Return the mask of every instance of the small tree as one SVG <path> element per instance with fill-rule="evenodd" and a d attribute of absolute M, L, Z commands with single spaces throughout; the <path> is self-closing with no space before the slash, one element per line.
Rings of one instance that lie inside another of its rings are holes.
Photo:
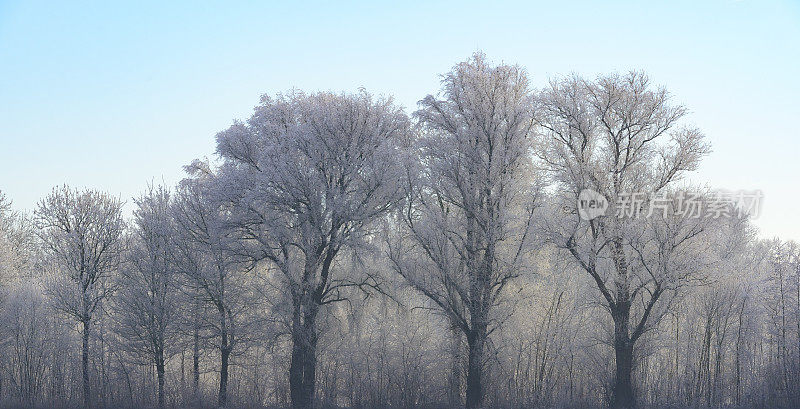
<path fill-rule="evenodd" d="M 35 407 L 42 402 L 48 371 L 48 356 L 53 352 L 54 336 L 49 330 L 54 317 L 51 310 L 47 308 L 45 297 L 40 286 L 31 282 L 24 282 L 14 287 L 8 299 L 4 300 L 2 313 L 0 313 L 0 327 L 3 331 L 2 339 L 5 357 L 9 366 L 8 371 L 9 380 L 20 403 L 28 407 Z"/>
<path fill-rule="evenodd" d="M 37 259 L 37 246 L 34 228 L 29 219 L 19 212 L 13 210 L 11 201 L 0 191 L 0 285 L 5 285 L 19 279 L 28 277 Z"/>
<path fill-rule="evenodd" d="M 90 325 L 94 314 L 103 299 L 109 295 L 111 287 L 107 281 L 109 277 L 118 267 L 124 223 L 121 214 L 121 202 L 104 193 L 90 190 L 80 192 L 65 186 L 54 189 L 46 198 L 39 202 L 34 219 L 42 240 L 51 256 L 56 274 L 49 291 L 56 308 L 81 324 L 82 338 L 83 406 L 90 407 L 92 403 L 90 391 L 89 354 Z"/>

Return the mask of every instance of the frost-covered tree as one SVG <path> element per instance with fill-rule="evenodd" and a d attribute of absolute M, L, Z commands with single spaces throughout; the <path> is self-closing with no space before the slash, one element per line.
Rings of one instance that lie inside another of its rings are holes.
<path fill-rule="evenodd" d="M 175 225 L 172 218 L 171 193 L 164 187 L 151 187 L 147 193 L 134 200 L 137 207 L 133 215 L 133 227 L 124 266 L 119 277 L 119 290 L 114 298 L 116 331 L 123 340 L 124 349 L 141 364 L 155 366 L 158 383 L 157 399 L 159 407 L 164 407 L 165 362 L 176 350 L 175 336 L 180 295 L 173 257 L 175 246 Z"/>
<path fill-rule="evenodd" d="M 262 100 L 251 117 L 218 134 L 216 163 L 195 161 L 175 190 L 154 186 L 132 201 L 126 230 L 118 201 L 100 192 L 55 188 L 30 217 L 0 194 L 0 407 L 253 407 L 298 408 L 445 407 L 498 408 L 544 407 L 797 408 L 800 403 L 800 245 L 790 241 L 761 239 L 730 200 L 679 184 L 708 151 L 699 130 L 682 126 L 687 112 L 639 73 L 556 80 L 542 91 L 531 91 L 523 68 L 489 63 L 478 53 L 443 76 L 440 93 L 422 99 L 413 122 L 391 101 L 366 94 L 292 93 Z M 585 200 L 602 196 L 611 204 L 605 213 Z"/>
<path fill-rule="evenodd" d="M 766 256 L 762 268 L 766 273 L 764 279 L 766 294 L 764 298 L 764 306 L 767 329 L 773 348 L 775 367 L 774 381 L 775 390 L 779 395 L 778 401 L 790 405 L 800 402 L 800 347 L 800 247 L 796 242 L 773 239 L 766 243 Z"/>
<path fill-rule="evenodd" d="M 452 71 L 443 76 L 441 98 L 429 96 L 422 100 L 417 115 L 423 131 L 416 146 L 417 159 L 411 166 L 405 206 L 398 213 L 406 228 L 391 246 L 390 255 L 396 270 L 412 287 L 426 296 L 433 304 L 465 338 L 469 349 L 466 382 L 466 403 L 468 408 L 480 407 L 483 400 L 485 354 L 488 336 L 498 328 L 507 312 L 499 309 L 506 288 L 512 280 L 525 272 L 526 245 L 530 244 L 537 191 L 528 148 L 533 129 L 531 95 L 525 71 L 516 65 L 491 66 L 482 54 L 476 54 L 472 59 L 456 65 Z"/>
<path fill-rule="evenodd" d="M 537 122 L 542 138 L 536 153 L 557 183 L 559 206 L 556 212 L 553 240 L 567 251 L 596 284 L 614 324 L 613 346 L 616 366 L 611 405 L 618 408 L 634 407 L 635 403 L 631 374 L 633 368 L 634 346 L 647 329 L 653 313 L 668 294 L 687 282 L 696 270 L 692 264 L 691 246 L 700 239 L 694 240 L 704 229 L 703 218 L 693 218 L 671 205 L 663 218 L 645 218 L 654 195 L 664 195 L 686 172 L 695 170 L 708 149 L 698 129 L 681 126 L 680 122 L 687 112 L 684 107 L 670 105 L 667 90 L 652 89 L 645 74 L 634 72 L 624 76 L 616 75 L 602 76 L 593 81 L 572 77 L 553 82 L 542 92 L 537 105 Z M 646 201 L 633 203 L 631 209 L 642 217 L 617 217 L 613 205 L 606 215 L 586 221 L 575 208 L 580 194 L 586 188 L 601 194 L 612 203 L 631 194 L 641 195 Z"/>
<path fill-rule="evenodd" d="M 29 275 L 37 257 L 36 252 L 35 232 L 30 220 L 19 212 L 12 209 L 12 202 L 0 191 L 0 284 L 4 285 Z"/>
<path fill-rule="evenodd" d="M 289 375 L 290 392 L 293 408 L 307 408 L 313 405 L 317 367 L 318 317 L 323 306 L 346 299 L 341 290 L 345 287 L 375 285 L 369 277 L 353 280 L 351 274 L 342 275 L 335 268 L 337 257 L 343 248 L 361 246 L 369 235 L 371 224 L 391 210 L 401 197 L 399 181 L 403 176 L 401 165 L 409 124 L 406 115 L 389 99 L 376 100 L 365 91 L 356 94 L 306 93 L 294 92 L 274 98 L 265 96 L 247 123 L 238 123 L 217 135 L 217 153 L 224 160 L 217 179 L 218 193 L 230 213 L 229 225 L 241 238 L 241 252 L 253 261 L 265 261 L 279 272 L 279 285 L 289 295 L 287 315 L 292 347 Z"/>
<path fill-rule="evenodd" d="M 50 326 L 53 316 L 47 305 L 41 286 L 33 282 L 24 282 L 14 287 L 8 298 L 4 301 L 0 315 L 1 341 L 4 348 L 4 357 L 8 363 L 8 374 L 12 391 L 19 403 L 28 407 L 36 406 L 42 402 L 49 368 L 51 367 L 49 357 L 55 344 L 55 338 Z"/>
<path fill-rule="evenodd" d="M 34 220 L 42 240 L 51 258 L 56 275 L 50 283 L 49 293 L 56 308 L 81 324 L 83 391 L 84 406 L 90 407 L 92 403 L 90 388 L 89 349 L 90 332 L 92 319 L 102 300 L 110 294 L 109 277 L 118 270 L 124 223 L 121 213 L 121 202 L 105 193 L 91 190 L 79 191 L 63 186 L 55 189 L 37 205 Z"/>
<path fill-rule="evenodd" d="M 201 306 L 192 305 L 189 309 L 198 314 L 192 320 L 200 320 L 192 330 L 210 334 L 209 342 L 219 351 L 220 361 L 218 406 L 227 405 L 230 358 L 237 346 L 245 344 L 257 328 L 258 318 L 254 313 L 261 305 L 255 297 L 259 284 L 257 278 L 243 269 L 243 258 L 235 251 L 238 247 L 230 230 L 225 228 L 228 211 L 211 195 L 210 186 L 215 177 L 207 163 L 196 161 L 185 168 L 192 177 L 183 180 L 178 188 L 173 209 L 177 231 L 174 257 L 177 269 L 184 278 L 184 293 L 198 299 L 188 301 L 199 301 L 215 313 L 203 314 Z M 199 334 L 195 332 L 195 344 Z"/>

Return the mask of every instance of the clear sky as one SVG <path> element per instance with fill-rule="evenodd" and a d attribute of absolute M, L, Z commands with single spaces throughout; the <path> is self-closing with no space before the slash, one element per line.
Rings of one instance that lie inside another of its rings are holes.
<path fill-rule="evenodd" d="M 526 67 L 537 87 L 553 76 L 573 72 L 588 75 L 641 68 L 691 110 L 690 121 L 706 132 L 714 150 L 694 179 L 726 189 L 761 189 L 765 196 L 758 224 L 764 236 L 800 239 L 800 102 L 800 0 L 693 0 L 574 2 L 397 2 L 391 6 L 367 2 L 286 4 L 186 1 L 131 2 L 127 5 L 102 2 L 0 1 L 0 187 L 20 210 L 30 210 L 56 184 L 104 189 L 126 200 L 143 191 L 149 181 L 173 184 L 183 177 L 181 166 L 196 158 L 214 154 L 214 135 L 237 118 L 246 118 L 261 95 L 290 89 L 352 91 L 362 86 L 374 93 L 391 94 L 409 110 L 425 95 L 438 90 L 438 76 L 479 49 L 495 62 L 518 63 Z"/>

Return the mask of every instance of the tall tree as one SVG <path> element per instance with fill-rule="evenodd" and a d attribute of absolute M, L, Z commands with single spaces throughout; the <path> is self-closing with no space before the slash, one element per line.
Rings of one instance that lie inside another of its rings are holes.
<path fill-rule="evenodd" d="M 175 226 L 172 217 L 170 191 L 163 187 L 151 187 L 147 193 L 134 200 L 137 207 L 134 211 L 134 226 L 125 265 L 121 270 L 118 294 L 115 298 L 116 331 L 124 340 L 123 344 L 128 353 L 142 361 L 141 363 L 155 366 L 158 384 L 157 401 L 160 408 L 164 407 L 165 362 L 175 351 L 174 335 L 176 330 L 178 303 L 178 282 L 173 261 Z"/>
<path fill-rule="evenodd" d="M 35 223 L 40 231 L 40 236 L 51 256 L 57 274 L 49 291 L 57 308 L 81 324 L 82 338 L 83 405 L 91 408 L 92 402 L 90 390 L 89 355 L 90 332 L 92 319 L 102 300 L 109 295 L 111 287 L 107 281 L 110 275 L 117 271 L 124 223 L 121 213 L 121 202 L 105 193 L 89 190 L 81 192 L 64 186 L 55 189 L 40 202 L 35 212 Z"/>
<path fill-rule="evenodd" d="M 241 236 L 241 251 L 254 262 L 265 260 L 279 271 L 280 283 L 290 296 L 289 329 L 292 345 L 289 379 L 292 407 L 308 408 L 313 405 L 317 366 L 318 316 L 323 306 L 346 299 L 342 292 L 345 287 L 375 285 L 372 279 L 354 280 L 335 272 L 336 257 L 344 247 L 354 248 L 364 243 L 372 222 L 386 214 L 400 200 L 401 192 L 398 182 L 404 174 L 399 166 L 408 132 L 408 119 L 390 99 L 375 100 L 363 91 L 355 95 L 322 93 L 308 95 L 297 92 L 272 98 L 265 96 L 247 123 L 237 123 L 217 136 L 217 152 L 224 161 L 218 176 L 218 191 L 221 198 L 230 205 L 230 226 Z"/>
<path fill-rule="evenodd" d="M 562 224 L 555 238 L 556 244 L 566 249 L 593 280 L 601 294 L 614 325 L 613 343 L 616 367 L 612 398 L 612 407 L 629 408 L 636 405 L 631 377 L 635 344 L 648 327 L 651 315 L 664 295 L 686 281 L 691 271 L 673 271 L 674 263 L 684 264 L 689 262 L 678 255 L 703 229 L 702 225 L 671 206 L 666 211 L 668 217 L 642 222 L 654 196 L 662 195 L 687 172 L 695 170 L 708 149 L 698 129 L 680 127 L 680 120 L 687 114 L 684 107 L 670 105 L 667 90 L 652 89 L 645 74 L 634 72 L 624 76 L 617 75 L 601 76 L 595 82 L 573 77 L 553 82 L 540 95 L 537 112 L 537 124 L 542 134 L 542 142 L 537 151 L 542 162 L 550 171 L 559 186 L 562 200 L 558 218 Z M 629 209 L 611 208 L 609 214 L 588 220 L 575 207 L 584 189 L 596 191 L 612 203 L 633 193 L 644 199 L 640 202 L 634 197 Z M 617 217 L 614 210 L 642 212 L 642 217 Z"/>
<path fill-rule="evenodd" d="M 767 274 L 765 279 L 768 291 L 764 300 L 768 321 L 768 326 L 776 347 L 774 355 L 779 376 L 779 380 L 776 384 L 776 392 L 780 391 L 787 404 L 800 400 L 798 395 L 797 386 L 800 381 L 800 367 L 794 357 L 800 358 L 800 317 L 797 313 L 800 309 L 800 251 L 796 243 L 792 241 L 783 242 L 777 239 L 773 239 L 766 243 L 768 252 L 764 268 Z"/>
<path fill-rule="evenodd" d="M 530 241 L 537 192 L 528 149 L 533 130 L 531 96 L 526 72 L 517 66 L 491 66 L 482 54 L 476 54 L 470 60 L 456 65 L 442 80 L 441 100 L 431 95 L 420 101 L 420 110 L 415 113 L 423 129 L 417 145 L 418 159 L 410 171 L 406 205 L 399 214 L 407 232 L 391 247 L 390 256 L 398 273 L 414 288 L 426 296 L 465 337 L 469 350 L 466 383 L 466 403 L 468 408 L 478 408 L 483 402 L 483 372 L 488 336 L 502 323 L 497 308 L 507 285 L 524 271 L 525 247 Z"/>
<path fill-rule="evenodd" d="M 195 380 L 197 376 L 199 331 L 210 332 L 212 340 L 220 354 L 218 405 L 225 406 L 228 401 L 228 386 L 230 359 L 237 346 L 245 343 L 254 329 L 253 311 L 258 309 L 260 305 L 255 298 L 257 282 L 255 277 L 244 269 L 242 257 L 236 252 L 235 238 L 225 226 L 227 210 L 223 208 L 221 202 L 213 197 L 210 184 L 214 181 L 215 176 L 206 162 L 195 161 L 186 168 L 192 177 L 182 180 L 177 193 L 173 210 L 178 233 L 176 238 L 174 259 L 178 270 L 185 279 L 184 286 L 187 294 L 197 298 L 215 314 L 205 314 L 198 304 L 190 306 L 189 311 L 202 321 L 199 325 L 193 326 L 195 355 Z"/>

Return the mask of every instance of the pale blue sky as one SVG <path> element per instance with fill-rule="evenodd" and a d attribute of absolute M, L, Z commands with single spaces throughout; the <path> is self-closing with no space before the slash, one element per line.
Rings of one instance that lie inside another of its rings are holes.
<path fill-rule="evenodd" d="M 22 210 L 29 210 L 57 183 L 104 189 L 127 200 L 143 190 L 149 181 L 175 183 L 183 176 L 181 166 L 196 158 L 213 154 L 215 134 L 237 118 L 246 118 L 262 93 L 274 93 L 288 89 L 352 91 L 362 86 L 375 93 L 393 94 L 402 105 L 413 110 L 418 99 L 438 89 L 438 75 L 479 49 L 491 59 L 525 65 L 537 87 L 551 76 L 575 72 L 591 76 L 611 71 L 646 70 L 655 83 L 664 85 L 693 112 L 689 120 L 706 132 L 714 150 L 694 179 L 725 189 L 762 189 L 765 195 L 761 216 L 756 222 L 764 235 L 800 239 L 800 130 L 800 1 L 717 0 L 630 2 L 428 2 L 379 5 L 369 2 L 286 4 L 222 2 L 133 2 L 127 6 L 101 2 L 0 1 L 0 187 Z"/>

